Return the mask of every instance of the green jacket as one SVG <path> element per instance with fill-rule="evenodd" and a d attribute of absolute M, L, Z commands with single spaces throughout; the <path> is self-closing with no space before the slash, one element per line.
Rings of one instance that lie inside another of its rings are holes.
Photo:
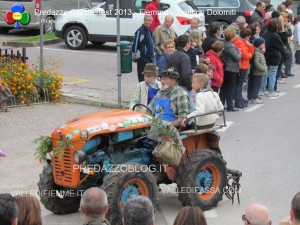
<path fill-rule="evenodd" d="M 105 219 L 92 219 L 88 222 L 83 224 L 84 225 L 110 225 L 110 223 Z"/>

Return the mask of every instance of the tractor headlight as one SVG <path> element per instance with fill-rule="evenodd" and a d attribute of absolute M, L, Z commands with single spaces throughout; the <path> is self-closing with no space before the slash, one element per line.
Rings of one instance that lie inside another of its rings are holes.
<path fill-rule="evenodd" d="M 88 131 L 86 130 L 82 130 L 81 132 L 80 130 L 80 135 L 81 139 L 88 139 Z"/>
<path fill-rule="evenodd" d="M 74 159 L 75 163 L 80 164 L 86 160 L 87 159 L 87 155 L 82 151 L 79 150 L 79 151 L 74 152 Z"/>

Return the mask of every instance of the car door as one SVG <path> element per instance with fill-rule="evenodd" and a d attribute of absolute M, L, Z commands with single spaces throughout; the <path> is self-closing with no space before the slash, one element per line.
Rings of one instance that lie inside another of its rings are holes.
<path fill-rule="evenodd" d="M 103 10 L 104 8 L 105 13 L 101 14 L 90 13 L 92 14 L 90 15 L 89 16 L 89 23 L 88 28 L 89 34 L 93 34 L 109 36 L 116 37 L 117 33 L 117 22 L 116 17 L 112 17 L 110 16 L 112 12 L 113 11 L 108 11 L 105 6 L 105 4 L 104 4 L 100 6 Z M 126 19 L 121 18 L 120 21 L 120 32 L 123 36 L 126 32 Z M 96 8 L 100 8 L 95 6 L 94 11 L 94 13 Z M 114 10 L 113 7 L 112 10 Z"/>

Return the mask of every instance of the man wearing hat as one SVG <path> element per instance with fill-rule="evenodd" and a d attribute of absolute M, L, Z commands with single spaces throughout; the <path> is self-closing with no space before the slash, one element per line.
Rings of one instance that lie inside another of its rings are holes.
<path fill-rule="evenodd" d="M 178 86 L 179 73 L 175 71 L 173 67 L 169 68 L 169 69 L 162 72 L 161 77 L 162 88 L 151 101 L 148 107 L 153 111 L 155 115 L 160 117 L 161 119 L 166 121 L 171 122 L 174 127 L 179 127 L 182 121 L 190 112 L 191 107 L 190 104 L 190 100 L 187 92 Z"/>
<path fill-rule="evenodd" d="M 137 84 L 133 97 L 130 103 L 130 109 L 133 109 L 133 106 L 139 103 L 141 104 L 148 105 L 159 90 L 162 86 L 160 82 L 158 80 L 157 82 L 158 70 L 156 64 L 152 63 L 148 63 L 145 65 L 144 72 L 144 81 L 141 82 Z M 137 111 L 145 112 L 145 108 L 141 107 L 137 107 Z"/>

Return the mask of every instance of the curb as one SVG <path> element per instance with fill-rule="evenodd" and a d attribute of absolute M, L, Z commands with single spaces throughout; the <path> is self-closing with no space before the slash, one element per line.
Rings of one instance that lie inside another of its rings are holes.
<path fill-rule="evenodd" d="M 99 101 L 94 98 L 89 97 L 85 97 L 72 94 L 63 93 L 60 97 L 60 100 L 64 102 L 79 104 L 94 106 L 98 106 L 100 107 L 116 109 L 118 108 L 118 104 L 117 104 L 113 102 L 107 102 Z M 126 103 L 122 102 L 122 107 L 120 108 L 127 108 Z"/>
<path fill-rule="evenodd" d="M 8 41 L 6 42 L 2 42 L 3 46 L 20 47 L 33 47 L 40 46 L 40 42 L 18 42 L 12 41 Z M 63 40 L 59 38 L 56 39 L 48 40 L 43 41 L 44 46 L 45 45 L 54 44 L 58 43 L 63 42 Z"/>

